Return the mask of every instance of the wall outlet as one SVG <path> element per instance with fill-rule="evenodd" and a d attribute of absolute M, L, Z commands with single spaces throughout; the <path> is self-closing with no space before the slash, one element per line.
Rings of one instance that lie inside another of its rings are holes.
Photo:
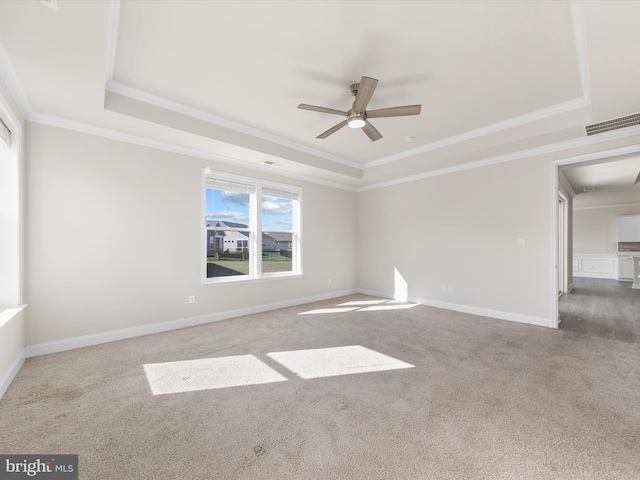
<path fill-rule="evenodd" d="M 188 302 L 191 304 L 197 303 L 196 302 L 196 297 L 194 296 L 189 296 Z"/>
<path fill-rule="evenodd" d="M 453 293 L 454 291 L 454 285 L 450 285 L 452 284 L 448 285 L 448 291 L 449 293 Z"/>
<path fill-rule="evenodd" d="M 520 247 L 524 247 L 526 242 L 525 243 L 525 238 L 518 238 L 518 246 Z"/>
<path fill-rule="evenodd" d="M 442 284 L 441 287 L 442 291 L 445 292 L 447 291 L 447 286 L 446 284 Z"/>
<path fill-rule="evenodd" d="M 332 280 L 330 277 L 328 280 L 328 284 L 332 284 Z"/>

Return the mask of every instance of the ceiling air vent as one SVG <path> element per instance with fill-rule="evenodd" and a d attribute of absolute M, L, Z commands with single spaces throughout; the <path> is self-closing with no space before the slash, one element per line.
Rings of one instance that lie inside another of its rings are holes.
<path fill-rule="evenodd" d="M 586 130 L 587 136 L 606 132 L 632 126 L 640 125 L 640 113 L 633 114 L 602 122 L 585 126 Z"/>

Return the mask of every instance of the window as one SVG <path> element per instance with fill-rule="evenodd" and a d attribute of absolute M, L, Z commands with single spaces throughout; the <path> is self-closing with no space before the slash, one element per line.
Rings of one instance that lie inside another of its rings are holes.
<path fill-rule="evenodd" d="M 204 248 L 205 262 L 203 270 L 203 283 L 209 284 L 225 282 L 297 275 L 302 274 L 301 263 L 300 214 L 301 188 L 211 172 L 204 171 Z"/>
<path fill-rule="evenodd" d="M 21 279 L 22 275 L 21 226 L 22 217 L 21 210 L 21 171 L 19 147 L 20 129 L 17 120 L 5 107 L 0 98 L 0 247 L 0 312 L 4 308 L 13 308 L 19 306 L 22 302 Z M 7 125 L 13 126 L 11 131 Z"/>

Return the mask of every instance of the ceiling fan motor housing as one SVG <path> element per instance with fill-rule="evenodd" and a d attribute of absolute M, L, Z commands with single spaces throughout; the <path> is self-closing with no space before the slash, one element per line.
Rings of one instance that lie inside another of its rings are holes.
<path fill-rule="evenodd" d="M 352 109 L 349 111 L 349 115 L 347 121 L 347 125 L 351 128 L 363 128 L 366 123 L 366 116 L 365 112 L 357 112 Z"/>

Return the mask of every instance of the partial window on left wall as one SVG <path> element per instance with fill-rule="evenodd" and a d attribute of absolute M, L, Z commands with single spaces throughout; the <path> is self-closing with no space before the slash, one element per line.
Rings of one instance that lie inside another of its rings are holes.
<path fill-rule="evenodd" d="M 204 238 L 205 262 L 203 270 L 203 283 L 212 284 L 297 275 L 301 274 L 301 246 L 300 217 L 301 189 L 295 186 L 278 184 L 259 180 L 205 171 L 204 208 Z"/>

